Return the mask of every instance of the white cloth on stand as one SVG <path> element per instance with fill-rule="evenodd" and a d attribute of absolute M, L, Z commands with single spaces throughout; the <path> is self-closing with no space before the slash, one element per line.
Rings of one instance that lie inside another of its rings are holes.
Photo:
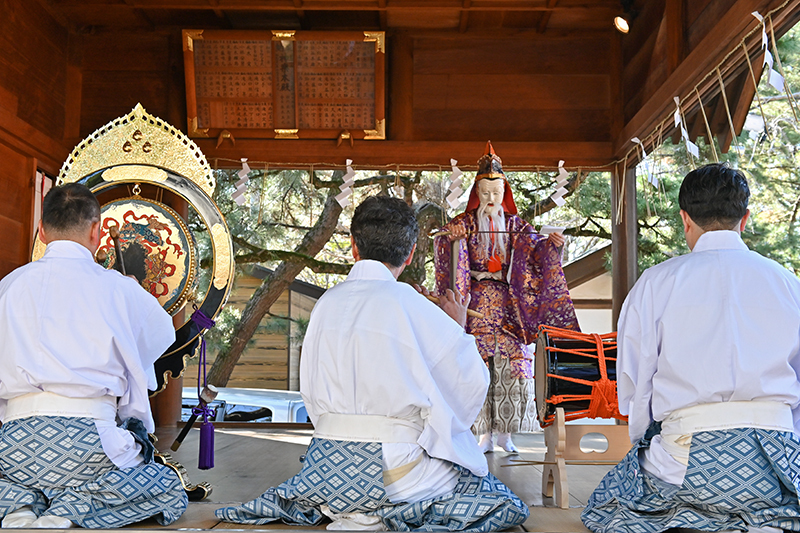
<path fill-rule="evenodd" d="M 419 294 L 408 284 L 397 282 L 386 266 L 377 261 L 361 260 L 356 263 L 345 281 L 328 290 L 315 305 L 304 343 L 300 366 L 300 389 L 310 417 L 315 426 L 322 414 L 380 415 L 414 422 L 421 421 L 422 431 L 416 443 L 382 442 L 384 470 L 392 470 L 415 461 L 420 461 L 408 474 L 385 488 L 392 502 L 415 502 L 445 494 L 455 487 L 458 474 L 452 463 L 459 464 L 481 477 L 488 473 L 488 465 L 469 429 L 483 403 L 488 385 L 488 372 L 477 350 L 474 338 L 438 307 Z"/>

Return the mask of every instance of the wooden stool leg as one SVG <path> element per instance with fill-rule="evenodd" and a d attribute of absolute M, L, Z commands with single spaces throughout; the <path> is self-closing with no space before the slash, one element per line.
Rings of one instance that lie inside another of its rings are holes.
<path fill-rule="evenodd" d="M 554 423 L 545 429 L 545 441 L 547 448 L 545 459 L 547 464 L 543 465 L 542 493 L 547 497 L 554 497 L 557 506 L 563 509 L 569 508 L 569 492 L 564 454 L 566 446 L 565 414 L 563 408 L 557 407 Z"/>

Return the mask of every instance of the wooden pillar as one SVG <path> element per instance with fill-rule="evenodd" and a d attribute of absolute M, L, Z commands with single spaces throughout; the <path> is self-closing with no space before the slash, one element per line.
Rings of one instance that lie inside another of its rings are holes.
<path fill-rule="evenodd" d="M 397 32 L 394 36 L 389 49 L 390 58 L 389 65 L 389 83 L 386 88 L 389 92 L 388 104 L 389 119 L 387 122 L 388 138 L 392 140 L 413 140 L 413 50 L 414 42 L 412 37 L 404 32 Z"/>
<path fill-rule="evenodd" d="M 622 168 L 612 179 L 612 193 L 611 197 L 612 219 L 612 326 L 615 331 L 623 301 L 638 277 L 638 266 L 637 262 L 638 252 L 638 233 L 636 199 L 636 170 L 634 166 L 626 169 Z M 618 211 L 620 195 L 622 198 L 622 208 Z"/>
<path fill-rule="evenodd" d="M 68 50 L 66 70 L 65 103 L 65 123 L 63 137 L 67 145 L 72 146 L 80 142 L 81 138 L 81 129 L 82 77 L 81 41 L 79 36 L 70 33 L 68 39 Z"/>
<path fill-rule="evenodd" d="M 180 419 L 182 399 L 183 377 L 172 379 L 170 378 L 165 389 L 155 396 L 150 399 L 151 406 L 156 427 L 176 427 Z"/>

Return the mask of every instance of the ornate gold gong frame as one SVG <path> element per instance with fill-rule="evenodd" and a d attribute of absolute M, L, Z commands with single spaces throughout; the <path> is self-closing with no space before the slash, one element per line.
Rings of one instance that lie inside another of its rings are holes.
<path fill-rule="evenodd" d="M 194 304 L 213 320 L 221 310 L 227 300 L 232 285 L 234 273 L 233 248 L 230 233 L 220 210 L 212 199 L 215 186 L 212 170 L 201 151 L 190 138 L 166 122 L 147 113 L 138 103 L 131 112 L 110 122 L 97 130 L 76 146 L 61 168 L 57 180 L 58 185 L 71 182 L 84 183 L 95 195 L 111 189 L 146 184 L 169 191 L 183 199 L 198 213 L 209 233 L 212 245 L 213 267 L 210 285 L 203 301 Z M 159 382 L 158 392 L 165 387 L 169 376 L 179 377 L 185 369 L 185 357 L 191 357 L 195 341 L 204 332 L 189 317 L 187 312 L 187 321 L 176 329 L 176 341 L 156 363 L 156 371 Z M 38 259 L 44 253 L 44 246 L 37 237 L 33 252 L 33 260 Z"/>

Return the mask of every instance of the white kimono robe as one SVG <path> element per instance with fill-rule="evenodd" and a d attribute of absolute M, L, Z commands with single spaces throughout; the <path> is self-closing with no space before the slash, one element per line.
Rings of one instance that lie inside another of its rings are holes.
<path fill-rule="evenodd" d="M 117 397 L 117 418 L 137 417 L 151 433 L 155 428 L 148 397 L 148 389 L 156 389 L 156 380 L 153 363 L 174 342 L 175 332 L 171 319 L 156 299 L 134 281 L 113 270 L 107 270 L 96 264 L 89 250 L 73 241 L 55 241 L 49 244 L 43 258 L 17 269 L 0 281 L 0 418 L 4 419 L 7 401 L 18 396 L 44 391 L 75 398 Z M 115 421 L 98 421 L 96 423 L 104 451 L 117 467 L 126 468 L 141 463 L 140 448 L 128 431 L 118 428 Z"/>
<path fill-rule="evenodd" d="M 362 260 L 356 263 L 345 281 L 330 289 L 315 305 L 304 343 L 300 366 L 300 388 L 309 416 L 314 424 L 322 413 L 380 415 L 423 422 L 423 431 L 416 444 L 400 443 L 383 443 L 384 470 L 390 470 L 423 458 L 405 477 L 385 487 L 391 501 L 419 501 L 441 495 L 452 490 L 457 480 L 457 472 L 450 463 L 460 464 L 479 477 L 488 474 L 487 462 L 470 429 L 486 397 L 489 375 L 476 347 L 474 338 L 438 307 L 419 294 L 408 284 L 397 282 L 387 267 L 378 261 Z"/>
<path fill-rule="evenodd" d="M 641 438 L 652 421 L 661 421 L 678 409 L 711 403 L 754 400 L 780 402 L 792 408 L 795 433 L 800 434 L 800 279 L 777 263 L 749 250 L 735 231 L 710 231 L 701 236 L 690 254 L 668 260 L 645 271 L 626 299 L 619 319 L 617 374 L 620 412 L 629 415 L 630 440 L 635 443 Z M 657 436 L 648 450 L 644 468 L 664 480 L 679 486 L 686 466 L 679 465 L 664 451 Z"/>

